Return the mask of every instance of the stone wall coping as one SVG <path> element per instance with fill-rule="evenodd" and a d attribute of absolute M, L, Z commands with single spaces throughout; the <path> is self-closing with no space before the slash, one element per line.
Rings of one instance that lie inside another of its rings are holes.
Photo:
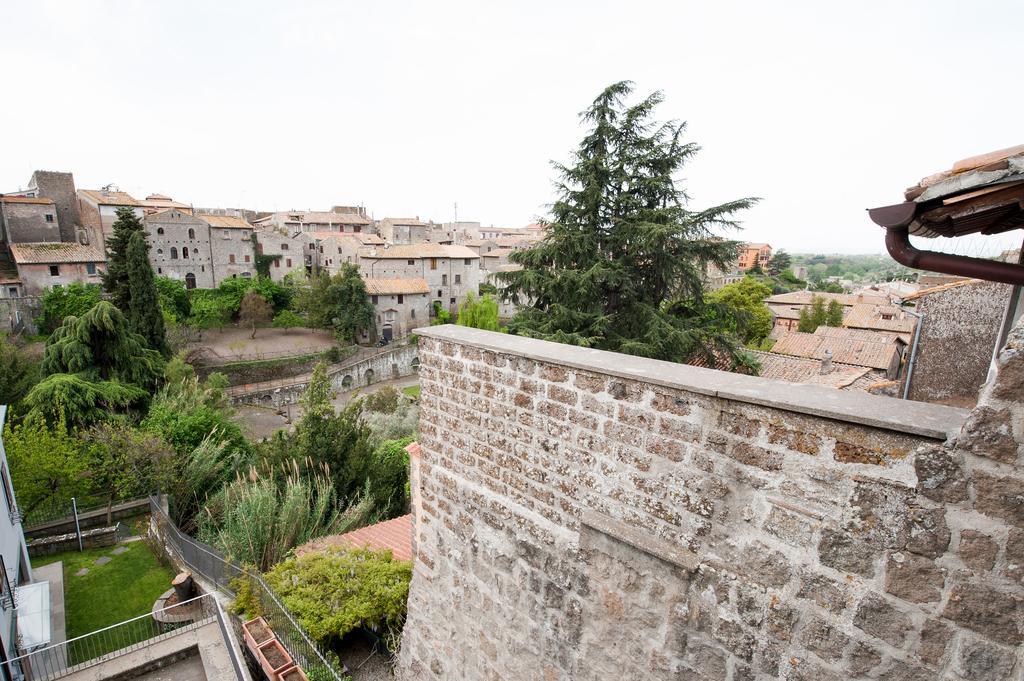
<path fill-rule="evenodd" d="M 417 335 L 563 366 L 720 398 L 942 440 L 958 433 L 969 414 L 969 410 L 813 385 L 792 383 L 675 363 L 448 324 L 416 329 Z"/>

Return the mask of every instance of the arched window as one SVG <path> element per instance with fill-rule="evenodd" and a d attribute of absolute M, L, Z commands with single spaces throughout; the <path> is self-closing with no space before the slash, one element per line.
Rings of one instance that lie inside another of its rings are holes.
<path fill-rule="evenodd" d="M 185 284 L 187 289 L 196 289 L 196 276 L 191 272 L 186 274 L 185 279 Z"/>
<path fill-rule="evenodd" d="M 188 233 L 188 238 L 191 240 L 195 239 L 195 231 L 193 228 L 189 228 Z"/>
<path fill-rule="evenodd" d="M 187 247 L 183 247 L 182 250 L 182 258 L 184 259 L 188 259 L 189 255 L 189 251 Z"/>
<path fill-rule="evenodd" d="M 163 255 L 163 250 L 161 249 L 157 249 L 156 253 L 158 254 L 156 255 Z"/>
<path fill-rule="evenodd" d="M 170 259 L 174 260 L 179 258 L 178 257 L 178 252 L 176 247 L 172 247 L 170 250 Z"/>
<path fill-rule="evenodd" d="M 162 227 L 158 227 L 156 231 L 156 232 L 158 235 L 162 235 L 164 234 L 164 230 Z"/>

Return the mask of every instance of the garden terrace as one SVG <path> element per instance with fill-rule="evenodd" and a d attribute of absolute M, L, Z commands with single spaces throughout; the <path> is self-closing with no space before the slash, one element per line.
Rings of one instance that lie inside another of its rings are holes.
<path fill-rule="evenodd" d="M 1010 679 L 1024 641 L 1024 519 L 1019 426 L 1024 415 L 1024 331 L 1017 329 L 1000 359 L 999 374 L 974 412 L 816 386 L 798 385 L 453 326 L 420 329 L 421 397 L 420 447 L 411 447 L 414 571 L 399 668 L 406 679 L 781 679 L 953 678 Z"/>

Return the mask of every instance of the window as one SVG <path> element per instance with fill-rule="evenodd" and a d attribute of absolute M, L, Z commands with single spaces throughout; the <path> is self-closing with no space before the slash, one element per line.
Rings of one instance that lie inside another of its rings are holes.
<path fill-rule="evenodd" d="M 246 254 L 245 256 L 244 254 L 244 262 L 249 263 L 250 261 L 250 255 Z"/>
<path fill-rule="evenodd" d="M 411 259 L 407 260 L 407 265 L 415 265 L 415 260 Z"/>
<path fill-rule="evenodd" d="M 360 233 L 361 231 L 361 226 L 359 225 L 355 225 L 353 229 L 354 232 L 356 233 Z"/>
<path fill-rule="evenodd" d="M 8 297 L 12 298 L 16 298 L 19 297 L 19 291 L 17 287 L 9 287 L 8 290 Z"/>
<path fill-rule="evenodd" d="M 448 284 L 448 275 L 443 273 L 442 278 L 442 286 L 447 286 Z"/>
<path fill-rule="evenodd" d="M 443 296 L 443 292 L 444 291 L 438 290 L 437 294 L 438 298 L 439 298 Z"/>
<path fill-rule="evenodd" d="M 242 272 L 241 276 L 244 278 L 251 278 L 252 275 L 251 272 L 245 271 L 246 272 Z"/>
<path fill-rule="evenodd" d="M 275 259 L 274 262 L 274 266 L 275 268 L 279 268 L 280 266 L 280 259 Z"/>
<path fill-rule="evenodd" d="M 284 242 L 281 246 L 281 250 L 284 251 L 290 250 L 289 249 L 289 244 L 285 243 Z"/>
<path fill-rule="evenodd" d="M 162 256 L 163 254 L 163 250 L 161 249 L 157 249 L 156 254 Z"/>
<path fill-rule="evenodd" d="M 397 300 L 398 304 L 403 304 L 404 302 L 404 297 L 401 293 L 397 296 Z"/>
<path fill-rule="evenodd" d="M 87 262 L 86 267 L 87 274 L 91 275 L 95 275 L 96 273 L 96 267 L 95 263 L 88 263 Z"/>
<path fill-rule="evenodd" d="M 450 300 L 450 302 L 453 306 L 456 302 L 456 298 L 452 297 Z"/>
<path fill-rule="evenodd" d="M 415 319 L 416 317 L 416 312 L 415 308 L 412 308 L 410 312 L 410 317 L 411 319 Z"/>
<path fill-rule="evenodd" d="M 196 276 L 191 272 L 186 274 L 185 279 L 185 284 L 187 289 L 195 289 L 197 284 L 196 283 Z"/>
<path fill-rule="evenodd" d="M 54 221 L 54 215 L 52 214 L 45 214 L 45 222 L 49 223 L 53 223 Z"/>
<path fill-rule="evenodd" d="M 437 258 L 431 258 L 431 269 L 436 271 L 437 267 Z"/>
<path fill-rule="evenodd" d="M 290 268 L 291 266 L 292 268 L 292 260 L 289 258 L 287 258 L 286 261 L 286 266 Z"/>
<path fill-rule="evenodd" d="M 176 247 L 172 247 L 170 250 L 170 260 L 174 260 L 178 259 L 178 252 Z"/>
<path fill-rule="evenodd" d="M 158 274 L 162 274 L 162 268 L 158 267 L 157 272 Z"/>
<path fill-rule="evenodd" d="M 201 265 L 201 272 L 205 272 L 205 265 Z"/>
<path fill-rule="evenodd" d="M 17 514 L 17 510 L 6 464 L 0 470 L 0 476 L 2 476 L 3 493 L 5 498 L 8 512 L 11 517 L 12 524 L 21 520 L 16 518 Z"/>
<path fill-rule="evenodd" d="M 235 254 L 229 254 L 229 262 L 230 264 L 234 264 L 235 262 Z"/>
<path fill-rule="evenodd" d="M 188 237 L 191 241 L 195 239 L 195 231 L 193 228 L 189 228 L 188 231 Z"/>
<path fill-rule="evenodd" d="M 465 260 L 464 258 L 464 265 L 466 266 L 470 266 L 471 264 L 471 260 L 470 258 L 466 258 Z"/>
<path fill-rule="evenodd" d="M 375 306 L 378 302 L 378 297 L 377 295 L 373 295 L 372 297 L 371 295 L 371 301 Z"/>
<path fill-rule="evenodd" d="M 183 247 L 182 250 L 182 258 L 184 259 L 188 259 L 189 255 L 189 251 L 187 247 Z"/>
<path fill-rule="evenodd" d="M 337 249 L 338 254 L 342 254 L 342 248 L 339 246 Z"/>
<path fill-rule="evenodd" d="M 49 269 L 50 276 L 55 277 L 60 275 L 59 268 L 59 266 L 55 265 L 51 265 L 50 264 Z"/>
<path fill-rule="evenodd" d="M 457 286 L 461 284 L 461 275 L 456 274 L 454 277 L 454 282 Z"/>
<path fill-rule="evenodd" d="M 164 230 L 162 227 L 158 227 L 156 231 L 156 232 L 158 235 L 162 235 L 164 234 Z"/>

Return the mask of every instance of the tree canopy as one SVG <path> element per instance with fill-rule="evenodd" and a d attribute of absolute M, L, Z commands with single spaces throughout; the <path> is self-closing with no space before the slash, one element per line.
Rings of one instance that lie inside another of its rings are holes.
<path fill-rule="evenodd" d="M 724 327 L 728 329 L 745 343 L 752 344 L 760 343 L 771 332 L 772 326 L 771 314 L 763 300 L 772 294 L 772 287 L 753 277 L 746 277 L 739 281 L 728 285 L 708 295 L 708 301 L 713 304 L 722 306 L 718 313 Z"/>
<path fill-rule="evenodd" d="M 71 316 L 80 316 L 93 307 L 101 298 L 101 287 L 96 284 L 84 284 L 80 282 L 73 282 L 67 285 L 56 285 L 46 290 L 42 298 L 42 312 L 38 322 L 38 326 L 41 332 L 49 334 L 59 327 L 65 318 Z"/>
<path fill-rule="evenodd" d="M 489 294 L 485 294 L 478 298 L 473 292 L 469 292 L 465 300 L 459 309 L 457 321 L 458 325 L 493 331 L 501 331 L 498 315 L 499 311 L 498 302 Z"/>
<path fill-rule="evenodd" d="M 803 307 L 800 311 L 798 322 L 798 331 L 812 333 L 820 326 L 841 327 L 843 323 L 843 307 L 838 301 L 832 300 L 826 303 L 822 297 L 814 296 L 811 305 Z"/>
<path fill-rule="evenodd" d="M 163 313 L 154 273 L 148 258 L 149 249 L 144 231 L 137 231 L 130 236 L 127 253 L 128 279 L 130 291 L 127 313 L 130 330 L 145 339 L 147 345 L 165 357 L 171 354 L 167 343 Z"/>
<path fill-rule="evenodd" d="M 131 207 L 118 207 L 116 211 L 117 219 L 113 224 L 111 237 L 106 241 L 107 255 L 107 269 L 102 275 L 103 286 L 109 295 L 112 303 L 121 310 L 127 312 L 129 308 L 131 296 L 130 270 L 128 252 L 132 236 L 136 233 L 144 233 L 144 225 Z"/>
<path fill-rule="evenodd" d="M 355 341 L 364 330 L 374 329 L 375 310 L 366 289 L 365 283 L 356 264 L 345 263 L 337 274 L 330 276 L 323 274 L 312 277 L 307 284 L 302 288 L 297 305 L 314 327 L 333 329 L 340 338 L 346 341 Z"/>
<path fill-rule="evenodd" d="M 501 273 L 503 298 L 525 305 L 509 324 L 515 333 L 557 341 L 676 361 L 699 355 L 712 359 L 717 352 L 737 353 L 736 343 L 704 311 L 703 275 L 710 263 L 725 271 L 735 258 L 736 243 L 717 237 L 716 230 L 737 228 L 733 215 L 751 206 L 756 199 L 743 198 L 702 210 L 691 210 L 687 205 L 688 196 L 673 178 L 698 151 L 697 144 L 682 141 L 686 123 L 654 121 L 654 111 L 663 99 L 661 93 L 654 93 L 634 105 L 625 104 L 633 88 L 630 82 L 619 82 L 606 88 L 581 116 L 589 128 L 569 165 L 554 164 L 560 178 L 546 238 L 531 249 L 513 253 L 509 259 L 523 267 L 520 271 Z"/>

